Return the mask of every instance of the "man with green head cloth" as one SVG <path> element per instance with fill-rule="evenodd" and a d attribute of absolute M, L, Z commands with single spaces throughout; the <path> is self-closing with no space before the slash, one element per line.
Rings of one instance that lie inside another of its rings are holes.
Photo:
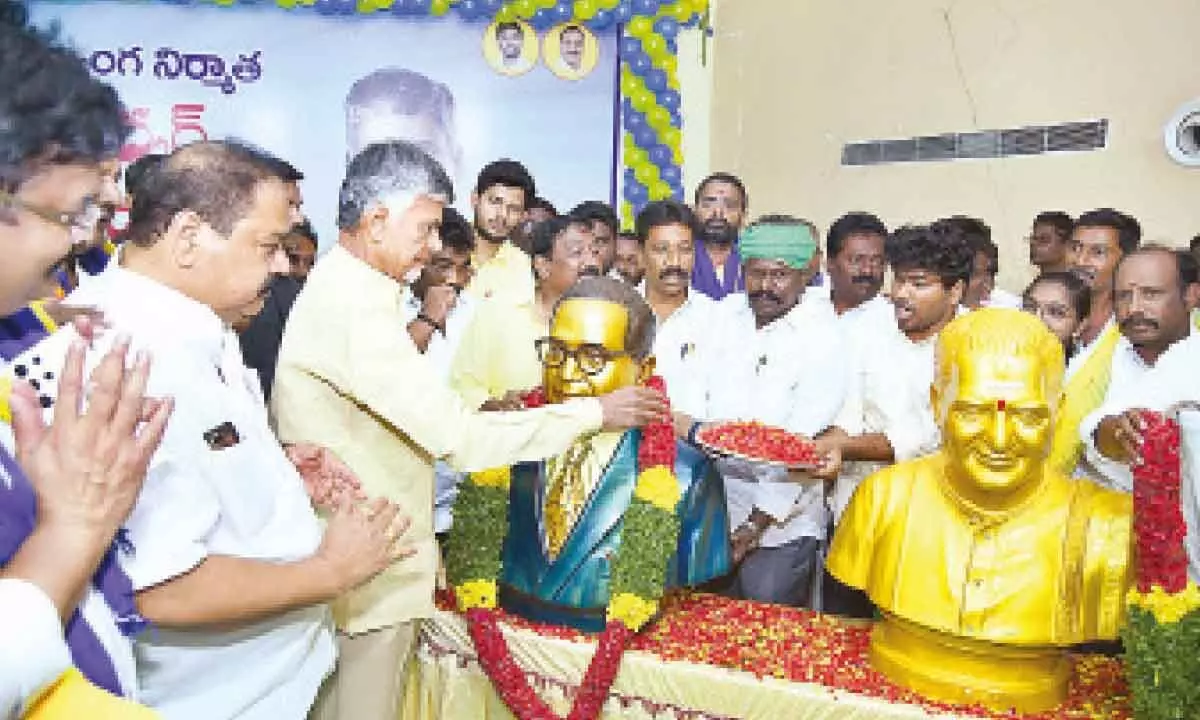
<path fill-rule="evenodd" d="M 812 439 L 829 427 L 841 408 L 850 379 L 841 336 L 830 304 L 799 302 L 816 267 L 817 242 L 810 228 L 800 220 L 777 216 L 746 228 L 739 242 L 746 291 L 722 299 L 713 328 L 711 366 L 706 373 L 704 419 L 759 421 Z M 737 597 L 800 606 L 812 606 L 818 546 L 825 537 L 827 516 L 823 482 L 808 474 L 732 460 L 719 460 L 718 467 L 725 479 L 735 562 L 739 562 L 730 590 Z"/>

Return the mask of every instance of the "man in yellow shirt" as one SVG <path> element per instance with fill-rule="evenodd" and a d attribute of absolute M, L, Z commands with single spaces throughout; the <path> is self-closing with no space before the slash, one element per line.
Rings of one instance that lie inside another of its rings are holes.
<path fill-rule="evenodd" d="M 512 237 L 524 220 L 527 206 L 535 197 L 535 182 L 522 164 L 513 160 L 503 159 L 488 164 L 480 171 L 471 200 L 474 213 L 474 226 L 476 237 L 476 248 L 472 263 L 477 273 L 468 289 L 475 298 L 486 301 L 492 298 L 502 298 L 516 303 L 527 302 L 534 294 L 534 285 L 530 270 L 530 258 L 512 243 Z"/>
<path fill-rule="evenodd" d="M 323 688 L 312 717 L 351 720 L 392 720 L 397 715 L 418 621 L 432 614 L 437 555 L 432 522 L 435 459 L 444 458 L 459 470 L 474 471 L 557 455 L 584 433 L 633 427 L 663 416 L 666 407 L 660 395 L 642 388 L 624 388 L 596 400 L 584 399 L 526 412 L 477 414 L 468 410 L 414 344 L 404 325 L 405 284 L 412 282 L 440 245 L 439 228 L 444 204 L 452 199 L 451 182 L 436 161 L 412 144 L 397 142 L 370 146 L 351 162 L 341 188 L 339 210 L 340 241 L 314 269 L 295 304 L 284 337 L 272 400 L 280 437 L 285 443 L 319 439 L 357 474 L 367 495 L 390 498 L 412 515 L 409 537 L 417 554 L 384 570 L 375 580 L 340 598 L 333 608 L 339 631 L 339 667 Z"/>
<path fill-rule="evenodd" d="M 542 365 L 538 358 L 534 343 L 548 333 L 550 318 L 559 299 L 582 276 L 600 276 L 601 268 L 590 222 L 565 216 L 552 218 L 535 226 L 532 240 L 533 274 L 536 278 L 534 295 L 527 301 L 514 304 L 502 298 L 494 298 L 482 305 L 465 333 L 451 369 L 451 385 L 460 395 L 468 407 L 478 408 L 486 401 L 502 399 L 507 393 L 525 391 L 540 385 L 542 378 Z"/>
<path fill-rule="evenodd" d="M 864 590 L 884 614 L 871 640 L 871 662 L 897 682 L 936 699 L 1032 712 L 1050 708 L 1065 698 L 1071 666 L 1064 647 L 1088 641 L 1115 639 L 1123 622 L 1125 593 L 1129 582 L 1131 503 L 1128 496 L 1056 472 L 1047 461 L 1054 408 L 1064 368 L 1062 345 L 1034 316 L 1010 309 L 981 309 L 955 319 L 939 335 L 933 403 L 945 439 L 942 451 L 886 468 L 868 477 L 857 489 L 836 532 L 826 565 L 842 583 Z"/>

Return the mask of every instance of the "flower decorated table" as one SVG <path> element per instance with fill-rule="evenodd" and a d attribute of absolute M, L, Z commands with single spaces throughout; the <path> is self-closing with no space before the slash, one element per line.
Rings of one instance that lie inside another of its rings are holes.
<path fill-rule="evenodd" d="M 1122 720 L 1131 717 L 1122 668 L 1117 660 L 1096 656 L 1078 656 L 1069 700 L 1053 712 L 1026 715 L 938 705 L 890 683 L 867 665 L 870 625 L 796 609 L 696 594 L 669 598 L 661 618 L 632 640 L 604 710 L 604 718 L 675 718 L 695 720 L 738 718 L 773 720 L 893 720 L 927 718 L 1021 718 L 1025 720 Z M 512 718 L 479 665 L 465 619 L 443 601 L 435 617 L 424 623 L 409 680 L 404 717 L 450 719 Z M 535 625 L 507 615 L 503 620 L 504 634 L 513 656 L 542 697 L 564 717 L 596 647 L 591 637 L 569 629 Z"/>

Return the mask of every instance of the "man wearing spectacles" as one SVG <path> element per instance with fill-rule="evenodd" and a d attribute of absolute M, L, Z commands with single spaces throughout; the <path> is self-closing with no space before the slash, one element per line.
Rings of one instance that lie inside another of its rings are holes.
<path fill-rule="evenodd" d="M 9 360 L 53 333 L 61 326 L 79 317 L 85 317 L 96 323 L 102 322 L 102 316 L 95 309 L 66 303 L 64 299 L 85 279 L 103 271 L 116 249 L 109 237 L 112 221 L 122 198 L 119 182 L 121 166 L 115 156 L 104 159 L 99 165 L 100 184 L 97 192 L 84 198 L 79 213 L 66 214 L 26 204 L 25 211 L 39 216 L 47 222 L 61 226 L 68 230 L 72 243 L 72 248 L 51 275 L 32 303 L 13 314 L 0 319 L 0 357 Z M 8 200 L 13 205 L 19 204 L 19 198 Z M 5 203 L 4 194 L 0 191 L 0 204 Z"/>
<path fill-rule="evenodd" d="M 73 694 L 91 710 L 101 714 L 122 696 L 137 696 L 138 687 L 131 641 L 117 620 L 120 615 L 136 617 L 114 540 L 142 486 L 149 457 L 159 443 L 173 405 L 143 398 L 149 366 L 145 358 L 125 372 L 128 343 L 118 342 L 87 379 L 87 410 L 78 408 L 83 399 L 85 342 L 77 338 L 66 352 L 65 368 L 56 356 L 48 369 L 43 362 L 35 381 L 57 374 L 57 406 L 48 427 L 32 383 L 14 380 L 21 368 L 1 376 L 0 414 L 15 434 L 15 451 L 4 426 L 5 446 L 0 448 L 0 639 L 0 718 L 26 717 L 33 701 Z M 0 268 L 0 314 L 9 315 L 42 294 L 74 244 L 93 230 L 96 215 L 90 202 L 101 190 L 100 161 L 115 154 L 129 132 L 116 91 L 89 76 L 84 62 L 51 34 L 26 27 L 20 7 L 0 2 L 0 171 L 0 240 L 5 252 Z M 129 705 L 122 717 L 143 717 Z"/>
<path fill-rule="evenodd" d="M 451 384 L 471 407 L 480 407 L 489 400 L 489 410 L 513 402 L 513 395 L 538 386 L 541 381 L 541 366 L 535 350 L 536 339 L 546 336 L 552 311 L 562 295 L 581 277 L 602 275 L 590 224 L 584 220 L 563 216 L 550 219 L 534 227 L 532 245 L 535 290 L 533 298 L 518 302 L 503 296 L 484 301 L 466 331 L 455 357 L 451 377 Z"/>

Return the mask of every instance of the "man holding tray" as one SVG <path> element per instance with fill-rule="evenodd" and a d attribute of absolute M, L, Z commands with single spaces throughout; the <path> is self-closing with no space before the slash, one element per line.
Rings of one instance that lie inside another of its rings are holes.
<path fill-rule="evenodd" d="M 746 290 L 720 301 L 711 335 L 711 366 L 704 375 L 706 379 L 704 416 L 709 419 L 759 421 L 811 439 L 830 426 L 842 406 L 849 379 L 842 338 L 830 305 L 799 302 L 816 267 L 817 242 L 807 225 L 782 218 L 751 225 L 741 237 L 740 246 Z M 826 533 L 824 482 L 807 474 L 791 472 L 782 467 L 724 457 L 717 465 L 725 479 L 731 525 L 734 561 L 739 563 L 730 592 L 745 599 L 810 607 L 817 550 Z"/>

